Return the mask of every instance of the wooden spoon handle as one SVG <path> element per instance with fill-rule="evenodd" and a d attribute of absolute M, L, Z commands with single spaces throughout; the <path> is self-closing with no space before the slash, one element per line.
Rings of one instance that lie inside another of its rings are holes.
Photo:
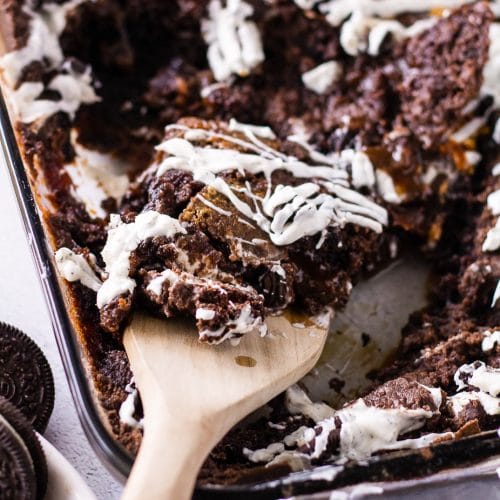
<path fill-rule="evenodd" d="M 197 475 L 206 457 L 221 437 L 215 429 L 211 429 L 211 422 L 201 422 L 186 421 L 181 418 L 175 419 L 161 402 L 154 408 L 148 408 L 144 437 L 122 497 L 123 500 L 189 500 L 192 496 Z"/>

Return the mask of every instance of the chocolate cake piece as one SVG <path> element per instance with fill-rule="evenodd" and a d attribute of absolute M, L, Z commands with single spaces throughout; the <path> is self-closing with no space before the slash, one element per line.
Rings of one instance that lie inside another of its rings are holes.
<path fill-rule="evenodd" d="M 488 58 L 489 38 L 489 29 L 493 16 L 488 6 L 484 3 L 479 2 L 469 6 L 464 6 L 458 9 L 450 16 L 442 19 L 434 26 L 408 41 L 405 52 L 404 61 L 407 66 L 401 84 L 401 111 L 403 121 L 426 148 L 435 147 L 448 139 L 452 130 L 458 127 L 462 118 L 464 109 L 470 101 L 476 98 L 483 82 L 483 68 Z"/>
<path fill-rule="evenodd" d="M 154 163 L 126 198 L 124 216 L 127 222 L 111 229 L 103 253 L 108 267 L 114 265 L 107 255 L 107 249 L 114 246 L 118 232 L 126 232 L 147 217 L 175 224 L 174 240 L 148 242 L 137 235 L 138 243 L 129 256 L 128 279 L 141 282 L 142 295 L 169 317 L 179 314 L 197 317 L 201 340 L 217 341 L 237 336 L 263 325 L 263 312 L 279 312 L 295 301 L 315 314 L 325 306 L 341 306 L 345 304 L 353 284 L 367 268 L 373 269 L 383 261 L 383 247 L 388 244 L 385 236 L 380 234 L 387 221 L 386 211 L 368 198 L 350 188 L 352 167 L 347 159 L 337 158 L 320 165 L 302 148 L 301 155 L 308 163 L 280 151 L 281 145 L 270 128 L 242 124 L 233 120 L 229 124 L 188 119 L 168 127 L 165 139 L 158 147 L 159 152 Z M 133 301 L 122 290 L 100 301 L 104 293 L 102 289 L 97 293 L 103 328 L 112 332 L 118 331 Z M 105 290 L 114 278 L 110 275 L 102 286 Z M 150 236 L 161 237 L 163 233 L 153 230 Z"/>

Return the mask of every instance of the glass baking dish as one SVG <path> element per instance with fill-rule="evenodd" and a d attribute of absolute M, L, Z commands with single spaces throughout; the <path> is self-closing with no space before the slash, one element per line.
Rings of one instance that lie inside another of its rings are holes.
<path fill-rule="evenodd" d="M 375 457 L 361 463 L 343 466 L 324 466 L 313 470 L 290 474 L 281 478 L 253 484 L 226 486 L 200 486 L 195 493 L 195 498 L 255 498 L 262 499 L 315 494 L 313 498 L 328 498 L 332 489 L 370 482 L 377 484 L 357 492 L 357 497 L 362 494 L 384 493 L 389 496 L 399 495 L 406 491 L 405 497 L 416 495 L 415 491 L 427 492 L 429 487 L 441 488 L 445 485 L 456 487 L 463 483 L 470 486 L 472 480 L 488 499 L 497 491 L 495 468 L 500 464 L 500 440 L 495 430 L 474 436 L 441 444 L 422 450 L 397 452 Z M 105 465 L 115 476 L 124 481 L 133 463 L 133 458 L 112 436 L 107 429 L 100 411 L 87 368 L 87 362 L 73 325 L 53 264 L 49 238 L 45 231 L 35 195 L 37 187 L 31 183 L 23 164 L 5 101 L 0 94 L 0 140 L 26 231 L 27 237 L 47 304 L 57 343 L 74 402 L 83 428 L 92 446 Z M 489 458 L 489 463 L 478 466 L 463 467 Z M 429 476 L 424 479 L 410 479 L 421 476 Z M 404 482 L 389 482 L 404 479 Z"/>

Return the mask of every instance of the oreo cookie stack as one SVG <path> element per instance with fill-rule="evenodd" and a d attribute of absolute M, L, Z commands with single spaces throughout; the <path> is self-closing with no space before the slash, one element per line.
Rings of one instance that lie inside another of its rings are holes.
<path fill-rule="evenodd" d="M 43 499 L 47 488 L 47 466 L 44 454 L 36 432 L 43 433 L 52 412 L 54 401 L 54 384 L 51 369 L 42 351 L 29 337 L 22 332 L 8 325 L 0 323 L 0 498 L 6 500 Z"/>

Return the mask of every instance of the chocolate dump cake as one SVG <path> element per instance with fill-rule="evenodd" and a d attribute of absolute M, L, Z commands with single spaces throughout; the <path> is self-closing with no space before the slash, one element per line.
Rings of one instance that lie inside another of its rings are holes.
<path fill-rule="evenodd" d="M 294 307 L 313 316 L 344 309 L 355 284 L 389 266 L 404 247 L 422 255 L 433 269 L 427 307 L 410 315 L 397 354 L 370 375 L 371 386 L 339 408 L 313 401 L 299 384 L 269 403 L 264 416 L 231 431 L 208 458 L 200 474 L 200 482 L 230 483 L 334 461 L 363 460 L 375 453 L 420 447 L 498 427 L 500 360 L 500 150 L 500 3 L 457 0 L 256 0 L 156 1 L 74 0 L 62 2 L 3 0 L 0 20 L 7 53 L 1 60 L 3 86 L 16 128 L 19 145 L 45 221 L 61 277 L 67 281 L 69 307 L 92 366 L 94 383 L 114 436 L 135 454 L 142 435 L 140 402 L 119 337 L 133 310 L 141 307 L 163 317 L 186 316 L 196 322 L 200 341 L 215 344 L 257 331 L 266 342 L 265 316 Z M 331 390 L 341 392 L 346 381 L 332 377 Z"/>

